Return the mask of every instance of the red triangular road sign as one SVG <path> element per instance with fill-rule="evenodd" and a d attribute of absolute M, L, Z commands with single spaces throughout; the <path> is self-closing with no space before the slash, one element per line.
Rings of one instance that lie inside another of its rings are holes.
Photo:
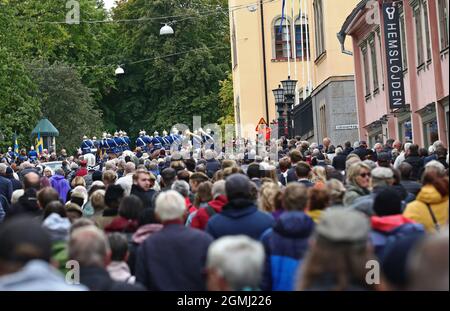
<path fill-rule="evenodd" d="M 264 125 L 267 127 L 268 127 L 268 125 L 264 118 L 261 118 L 258 123 L 256 129 L 256 131 L 259 131 L 261 126 Z"/>

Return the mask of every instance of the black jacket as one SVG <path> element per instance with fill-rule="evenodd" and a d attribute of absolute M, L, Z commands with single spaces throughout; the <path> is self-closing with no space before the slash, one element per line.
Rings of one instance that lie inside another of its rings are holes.
<path fill-rule="evenodd" d="M 298 178 L 296 174 L 296 166 L 291 166 L 293 167 L 289 168 L 287 176 L 287 181 L 288 183 L 297 181 Z"/>
<path fill-rule="evenodd" d="M 359 156 L 362 161 L 364 161 L 367 154 L 367 150 L 368 149 L 359 147 L 355 149 L 352 153 L 353 153 Z"/>
<path fill-rule="evenodd" d="M 139 247 L 136 259 L 136 277 L 137 281 L 145 285 L 149 290 L 166 291 L 204 291 L 206 287 L 205 281 L 202 277 L 202 272 L 205 264 L 207 252 L 209 246 L 213 240 L 211 236 L 204 232 L 199 230 L 190 228 L 180 224 L 168 224 L 163 227 L 163 229 L 149 236 Z"/>
<path fill-rule="evenodd" d="M 123 282 L 119 282 L 112 280 L 108 272 L 104 268 L 96 267 L 81 267 L 80 272 L 80 283 L 86 286 L 92 291 L 144 291 L 145 289 L 142 285 L 138 284 L 130 284 Z"/>
<path fill-rule="evenodd" d="M 11 181 L 13 189 L 13 193 L 15 190 L 22 189 L 22 183 L 18 180 L 16 179 L 12 176 L 4 176 Z"/>
<path fill-rule="evenodd" d="M 416 197 L 422 187 L 422 185 L 418 182 L 410 180 L 403 180 L 399 183 L 406 189 L 406 191 L 414 195 Z"/>
<path fill-rule="evenodd" d="M 146 208 L 154 208 L 154 198 L 156 191 L 152 189 L 146 192 L 141 188 L 138 186 L 133 184 L 131 190 L 131 195 L 134 195 L 140 198 L 143 203 L 145 209 Z"/>
<path fill-rule="evenodd" d="M 310 188 L 314 186 L 314 183 L 308 180 L 301 180 L 297 182 L 304 185 L 308 188 Z"/>
<path fill-rule="evenodd" d="M 206 171 L 209 178 L 212 178 L 215 172 L 218 172 L 216 171 L 220 170 L 220 162 L 215 159 L 211 159 L 206 161 Z"/>
<path fill-rule="evenodd" d="M 418 156 L 407 156 L 404 162 L 408 163 L 412 166 L 412 170 L 411 179 L 414 180 L 419 180 L 421 176 L 420 176 L 422 168 L 424 167 L 424 162 L 422 158 Z"/>
<path fill-rule="evenodd" d="M 13 186 L 10 180 L 2 176 L 0 176 L 0 195 L 1 195 L 5 196 L 9 203 L 10 201 L 11 203 L 11 198 L 13 190 Z"/>

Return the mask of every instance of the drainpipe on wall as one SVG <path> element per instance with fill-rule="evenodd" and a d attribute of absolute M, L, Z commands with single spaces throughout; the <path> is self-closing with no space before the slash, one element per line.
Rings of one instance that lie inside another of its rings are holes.
<path fill-rule="evenodd" d="M 264 83 L 264 96 L 265 102 L 266 118 L 266 122 L 270 123 L 269 114 L 268 94 L 267 75 L 266 56 L 265 37 L 264 16 L 264 5 L 263 0 L 260 0 L 261 25 L 262 37 L 262 47 L 263 61 Z"/>

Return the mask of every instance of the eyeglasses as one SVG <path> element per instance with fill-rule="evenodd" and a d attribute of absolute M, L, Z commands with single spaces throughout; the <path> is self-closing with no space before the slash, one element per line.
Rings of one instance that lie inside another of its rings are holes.
<path fill-rule="evenodd" d="M 361 172 L 360 177 L 364 178 L 369 177 L 370 178 L 371 177 L 371 173 L 362 173 Z"/>

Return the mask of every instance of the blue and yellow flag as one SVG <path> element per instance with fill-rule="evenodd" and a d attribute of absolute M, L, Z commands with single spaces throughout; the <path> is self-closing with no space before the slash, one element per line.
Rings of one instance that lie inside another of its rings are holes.
<path fill-rule="evenodd" d="M 19 153 L 19 146 L 17 138 L 17 134 L 15 133 L 14 133 L 14 148 L 13 150 L 15 155 L 17 156 Z"/>
<path fill-rule="evenodd" d="M 42 154 L 43 152 L 43 140 L 40 134 L 40 132 L 39 130 L 36 140 L 36 152 L 37 150 L 38 154 Z"/>

